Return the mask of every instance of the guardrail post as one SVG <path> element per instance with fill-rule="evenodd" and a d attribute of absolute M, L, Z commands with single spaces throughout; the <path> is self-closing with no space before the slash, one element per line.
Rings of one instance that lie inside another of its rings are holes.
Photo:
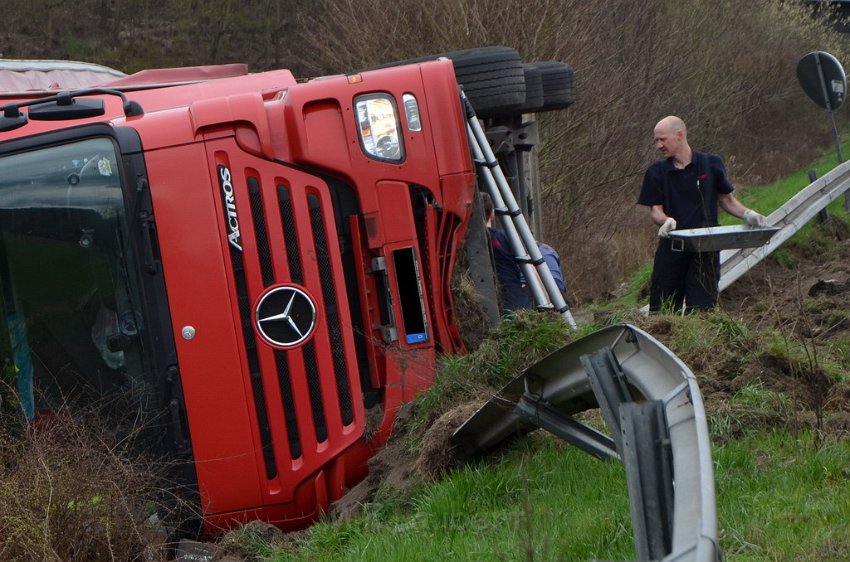
<path fill-rule="evenodd" d="M 826 224 L 830 222 L 831 218 L 825 207 L 819 211 L 818 216 L 821 224 Z M 812 169 L 808 171 L 808 175 L 809 183 L 814 183 L 817 179 L 817 174 L 816 170 Z"/>

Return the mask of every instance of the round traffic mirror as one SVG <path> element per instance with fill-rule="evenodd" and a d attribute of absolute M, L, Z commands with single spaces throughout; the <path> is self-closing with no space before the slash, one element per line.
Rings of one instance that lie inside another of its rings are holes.
<path fill-rule="evenodd" d="M 805 93 L 817 104 L 827 110 L 836 110 L 844 101 L 847 83 L 845 73 L 841 65 L 833 55 L 822 51 L 815 51 L 803 57 L 799 62 L 797 68 L 797 77 Z"/>

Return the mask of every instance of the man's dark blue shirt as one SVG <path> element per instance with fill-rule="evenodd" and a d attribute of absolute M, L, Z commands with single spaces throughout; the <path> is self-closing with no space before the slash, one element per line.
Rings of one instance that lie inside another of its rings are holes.
<path fill-rule="evenodd" d="M 731 193 L 734 189 L 727 176 L 724 164 L 719 156 L 694 151 L 691 162 L 683 169 L 675 169 L 671 159 L 664 159 L 654 162 L 646 171 L 638 202 L 638 204 L 648 206 L 663 205 L 665 214 L 676 219 L 676 230 L 714 226 L 718 225 L 717 195 Z"/>

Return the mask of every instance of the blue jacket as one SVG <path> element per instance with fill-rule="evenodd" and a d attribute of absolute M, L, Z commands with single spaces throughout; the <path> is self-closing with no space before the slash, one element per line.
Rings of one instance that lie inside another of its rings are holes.
<path fill-rule="evenodd" d="M 538 242 L 538 246 L 542 256 L 549 268 L 556 284 L 562 293 L 566 294 L 566 287 L 561 268 L 561 260 L 559 254 L 550 246 L 544 243 Z"/>
<path fill-rule="evenodd" d="M 503 312 L 527 308 L 532 308 L 531 298 L 524 286 L 524 279 L 515 258 L 511 253 L 506 234 L 500 229 L 489 227 L 489 231 L 495 265 L 497 279 L 500 286 L 501 306 Z"/>

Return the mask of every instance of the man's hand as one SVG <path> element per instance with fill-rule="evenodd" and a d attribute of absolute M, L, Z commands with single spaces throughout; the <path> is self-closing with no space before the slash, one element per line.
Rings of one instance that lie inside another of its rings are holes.
<path fill-rule="evenodd" d="M 658 232 L 658 236 L 664 238 L 668 238 L 671 231 L 676 229 L 676 221 L 672 217 L 668 217 L 660 227 Z"/>
<path fill-rule="evenodd" d="M 762 215 L 751 209 L 749 209 L 744 212 L 743 219 L 748 225 L 756 227 L 761 227 L 765 226 L 765 217 Z"/>

